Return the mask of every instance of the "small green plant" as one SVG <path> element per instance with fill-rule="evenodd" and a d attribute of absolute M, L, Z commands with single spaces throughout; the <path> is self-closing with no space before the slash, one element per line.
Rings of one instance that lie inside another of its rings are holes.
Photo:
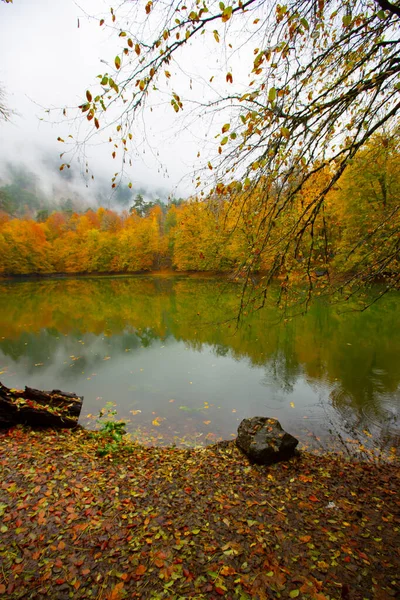
<path fill-rule="evenodd" d="M 99 456 L 115 455 L 119 450 L 125 434 L 126 436 L 126 422 L 121 420 L 115 420 L 115 416 L 117 412 L 113 407 L 114 403 L 108 402 L 105 407 L 100 410 L 99 417 L 96 421 L 100 427 L 100 428 L 96 435 L 101 443 L 97 451 Z"/>

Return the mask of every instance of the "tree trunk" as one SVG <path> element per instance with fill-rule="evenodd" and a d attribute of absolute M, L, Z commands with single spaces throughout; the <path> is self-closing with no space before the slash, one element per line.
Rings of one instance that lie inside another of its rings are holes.
<path fill-rule="evenodd" d="M 25 391 L 22 390 L 10 389 L 0 383 L 0 426 L 5 427 L 9 427 L 16 424 L 25 424 L 36 427 L 67 428 L 72 428 L 77 426 L 80 413 L 82 408 L 83 398 L 71 393 L 66 393 L 56 390 L 46 392 L 25 387 Z"/>

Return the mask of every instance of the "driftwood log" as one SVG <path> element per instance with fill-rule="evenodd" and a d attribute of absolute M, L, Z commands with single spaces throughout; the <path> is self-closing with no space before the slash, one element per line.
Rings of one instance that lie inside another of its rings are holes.
<path fill-rule="evenodd" d="M 24 390 L 10 389 L 0 383 L 0 427 L 9 427 L 16 424 L 24 424 L 36 427 L 65 428 L 72 428 L 77 426 L 80 413 L 82 408 L 83 398 L 72 393 L 66 393 L 59 390 L 47 391 L 36 390 L 28 387 Z"/>

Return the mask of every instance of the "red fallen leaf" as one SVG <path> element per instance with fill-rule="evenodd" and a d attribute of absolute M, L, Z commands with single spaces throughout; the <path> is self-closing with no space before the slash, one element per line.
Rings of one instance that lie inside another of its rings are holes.
<path fill-rule="evenodd" d="M 145 565 L 138 565 L 135 572 L 136 575 L 141 575 L 145 573 L 147 569 Z"/>
<path fill-rule="evenodd" d="M 315 502 L 319 502 L 319 499 L 314 495 L 310 495 L 309 498 L 310 501 Z"/>
<path fill-rule="evenodd" d="M 109 595 L 107 596 L 107 600 L 118 600 L 121 598 L 123 590 L 124 584 L 125 583 L 121 582 L 117 584 L 116 584 Z"/>
<path fill-rule="evenodd" d="M 365 560 L 369 560 L 367 555 L 364 553 L 360 551 L 358 551 L 358 553 L 360 557 L 361 558 Z"/>
<path fill-rule="evenodd" d="M 224 590 L 218 587 L 215 587 L 215 590 L 219 595 L 224 596 L 226 591 L 227 590 Z"/>
<path fill-rule="evenodd" d="M 155 565 L 159 568 L 162 568 L 165 564 L 165 562 L 164 561 L 159 559 L 155 559 L 154 561 Z"/>
<path fill-rule="evenodd" d="M 305 593 L 312 593 L 310 592 L 314 590 L 314 586 L 311 581 L 306 581 L 300 588 L 300 592 L 304 594 Z"/>
<path fill-rule="evenodd" d="M 313 476 L 301 475 L 297 478 L 301 481 L 304 482 L 312 482 L 313 480 Z"/>
<path fill-rule="evenodd" d="M 85 568 L 83 569 L 82 569 L 81 573 L 83 573 L 81 574 L 85 576 L 88 575 L 90 573 L 90 569 L 86 568 Z"/>
<path fill-rule="evenodd" d="M 57 568 L 61 568 L 63 565 L 62 561 L 58 558 L 57 558 L 55 562 L 56 563 L 54 563 Z"/>
<path fill-rule="evenodd" d="M 224 576 L 232 575 L 236 573 L 235 569 L 229 566 L 224 565 L 220 570 L 220 574 Z"/>
<path fill-rule="evenodd" d="M 346 556 L 344 559 L 345 562 L 347 563 L 351 562 L 351 560 L 350 556 Z"/>
<path fill-rule="evenodd" d="M 0 594 L 5 594 L 6 590 L 6 588 L 4 584 L 0 584 Z"/>
<path fill-rule="evenodd" d="M 306 543 L 310 541 L 311 540 L 311 536 L 307 535 L 303 536 L 302 535 L 299 539 L 301 542 Z"/>
<path fill-rule="evenodd" d="M 120 578 L 124 581 L 126 581 L 128 579 L 129 575 L 130 574 L 124 573 L 123 572 L 120 576 Z"/>
<path fill-rule="evenodd" d="M 65 543 L 62 541 L 60 541 L 58 545 L 58 550 L 62 550 L 65 549 Z"/>
<path fill-rule="evenodd" d="M 65 583 L 65 579 L 61 578 L 57 579 L 56 578 L 55 583 L 58 585 L 63 585 L 61 584 Z"/>
<path fill-rule="evenodd" d="M 190 487 L 185 487 L 184 490 L 188 495 L 192 490 L 192 488 Z"/>

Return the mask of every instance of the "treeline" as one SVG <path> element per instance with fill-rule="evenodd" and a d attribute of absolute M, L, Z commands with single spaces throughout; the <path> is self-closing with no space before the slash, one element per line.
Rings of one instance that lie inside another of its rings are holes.
<path fill-rule="evenodd" d="M 362 270 L 376 274 L 391 275 L 399 272 L 400 195 L 400 164 L 399 137 L 379 134 L 362 150 L 335 186 L 325 197 L 323 209 L 313 218 L 313 201 L 324 188 L 328 173 L 325 167 L 313 174 L 291 204 L 290 218 L 286 210 L 284 219 L 268 219 L 271 203 L 285 202 L 281 185 L 279 194 L 274 194 L 274 179 L 266 177 L 254 186 L 250 180 L 226 186 L 219 184 L 207 197 L 164 205 L 160 202 L 147 206 L 138 199 L 130 211 L 119 213 L 103 208 L 79 213 L 68 210 L 39 215 L 37 219 L 11 217 L 4 211 L 0 212 L 0 271 L 3 275 L 58 273 L 119 273 L 157 270 L 170 268 L 180 271 L 254 272 L 261 271 L 301 277 Z M 303 224 L 305 233 L 294 240 L 290 234 L 294 227 L 301 232 Z M 295 186 L 297 182 L 290 180 L 286 185 Z"/>

